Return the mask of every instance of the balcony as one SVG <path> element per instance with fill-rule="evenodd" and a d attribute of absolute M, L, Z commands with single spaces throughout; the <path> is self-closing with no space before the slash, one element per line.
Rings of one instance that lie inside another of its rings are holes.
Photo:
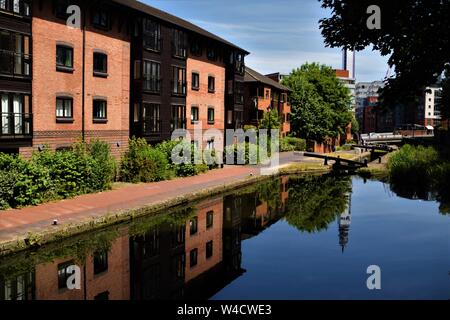
<path fill-rule="evenodd" d="M 184 81 L 173 81 L 171 82 L 172 88 L 172 94 L 181 96 L 185 96 L 186 94 L 187 83 Z"/>
<path fill-rule="evenodd" d="M 32 137 L 32 114 L 22 113 L 1 113 L 0 120 L 0 128 L 1 126 L 0 137 L 2 139 L 26 139 Z"/>
<path fill-rule="evenodd" d="M 186 129 L 186 119 L 173 119 L 171 122 L 171 131 L 173 131 L 179 129 Z"/>
<path fill-rule="evenodd" d="M 31 17 L 31 1 L 27 0 L 20 0 L 16 1 L 8 0 L 2 0 L 4 1 L 0 1 L 0 13 L 3 13 L 19 17 L 23 17 L 27 18 Z"/>
<path fill-rule="evenodd" d="M 148 117 L 143 119 L 142 126 L 142 132 L 143 136 L 157 136 L 161 135 L 161 120 L 154 118 Z"/>
<path fill-rule="evenodd" d="M 144 75 L 143 86 L 143 91 L 153 93 L 160 93 L 162 88 L 162 79 L 155 77 L 149 77 Z"/>
<path fill-rule="evenodd" d="M 162 39 L 159 37 L 154 36 L 156 35 L 150 34 L 145 34 L 144 32 L 143 39 L 143 45 L 144 49 L 151 51 L 160 52 L 162 47 Z"/>
<path fill-rule="evenodd" d="M 0 50 L 0 75 L 3 75 L 15 77 L 30 78 L 31 76 L 31 55 L 20 53 L 10 51 Z"/>
<path fill-rule="evenodd" d="M 242 75 L 244 75 L 245 71 L 245 66 L 244 62 L 236 61 L 235 66 L 235 73 Z"/>

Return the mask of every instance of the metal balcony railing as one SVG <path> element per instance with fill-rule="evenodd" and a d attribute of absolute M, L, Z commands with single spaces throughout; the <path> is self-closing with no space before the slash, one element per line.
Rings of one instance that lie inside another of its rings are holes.
<path fill-rule="evenodd" d="M 32 114 L 26 113 L 1 113 L 0 120 L 0 126 L 1 130 L 0 133 L 0 137 L 4 138 L 5 137 L 32 137 Z"/>
<path fill-rule="evenodd" d="M 171 122 L 171 130 L 174 131 L 172 130 L 182 129 L 186 129 L 186 123 L 187 123 L 186 119 L 173 119 Z"/>
<path fill-rule="evenodd" d="M 144 118 L 142 124 L 142 133 L 144 136 L 157 135 L 161 134 L 161 120 L 155 118 L 147 117 L 149 118 Z"/>
<path fill-rule="evenodd" d="M 182 96 L 186 95 L 186 93 L 187 83 L 184 81 L 172 81 L 172 93 L 176 95 L 182 95 Z"/>
<path fill-rule="evenodd" d="M 15 76 L 30 77 L 31 75 L 31 55 L 28 54 L 12 52 L 13 51 L 0 50 L 0 74 L 5 75 Z"/>
<path fill-rule="evenodd" d="M 155 93 L 160 93 L 162 89 L 162 79 L 155 77 L 149 77 L 145 75 L 144 74 L 143 89 L 145 91 Z"/>

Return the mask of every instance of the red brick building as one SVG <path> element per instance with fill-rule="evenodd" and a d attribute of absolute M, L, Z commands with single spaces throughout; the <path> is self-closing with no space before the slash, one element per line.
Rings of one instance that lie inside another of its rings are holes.
<path fill-rule="evenodd" d="M 245 77 L 245 87 L 244 92 L 245 110 L 244 114 L 245 124 L 258 126 L 265 112 L 276 109 L 280 117 L 281 126 L 280 130 L 283 137 L 289 134 L 290 130 L 290 119 L 291 107 L 288 101 L 288 95 L 291 90 L 278 82 L 247 67 Z"/>
<path fill-rule="evenodd" d="M 126 149 L 129 136 L 143 137 L 151 144 L 167 140 L 175 129 L 192 129 L 197 120 L 202 122 L 203 130 L 233 128 L 242 125 L 243 111 L 243 76 L 245 69 L 244 59 L 248 52 L 223 39 L 184 20 L 139 2 L 130 0 L 99 1 L 67 0 L 6 0 L 0 2 L 0 93 L 1 97 L 0 138 L 0 152 L 19 153 L 27 157 L 47 145 L 54 149 L 66 149 L 75 141 L 88 141 L 95 137 L 108 142 L 114 155 L 118 157 Z M 68 27 L 68 5 L 77 5 L 81 9 L 80 28 Z M 207 137 L 203 144 L 212 148 L 223 143 L 213 141 L 213 137 Z"/>

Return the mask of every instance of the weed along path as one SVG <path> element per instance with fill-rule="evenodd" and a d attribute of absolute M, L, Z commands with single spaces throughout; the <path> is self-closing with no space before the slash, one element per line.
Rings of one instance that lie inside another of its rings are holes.
<path fill-rule="evenodd" d="M 0 256 L 35 245 L 39 245 L 84 232 L 133 219 L 135 217 L 166 209 L 192 201 L 198 200 L 272 177 L 260 175 L 260 168 L 253 166 L 227 166 L 222 169 L 213 170 L 202 175 L 147 184 L 127 185 L 115 190 L 94 194 L 84 195 L 71 199 L 43 204 L 38 206 L 4 211 L 0 212 Z M 293 164 L 293 168 L 286 168 L 286 173 L 326 172 L 331 169 L 317 162 L 302 158 L 291 153 L 280 154 L 280 169 Z M 275 169 L 274 176 L 279 175 L 279 171 Z"/>

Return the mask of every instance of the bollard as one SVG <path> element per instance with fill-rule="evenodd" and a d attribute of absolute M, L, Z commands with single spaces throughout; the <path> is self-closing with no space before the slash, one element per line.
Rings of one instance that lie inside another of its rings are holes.
<path fill-rule="evenodd" d="M 379 164 L 383 163 L 382 162 L 382 158 L 380 156 L 379 158 L 378 161 L 379 159 Z"/>
<path fill-rule="evenodd" d="M 324 164 L 326 166 L 328 166 L 328 159 L 329 158 L 325 157 Z"/>

